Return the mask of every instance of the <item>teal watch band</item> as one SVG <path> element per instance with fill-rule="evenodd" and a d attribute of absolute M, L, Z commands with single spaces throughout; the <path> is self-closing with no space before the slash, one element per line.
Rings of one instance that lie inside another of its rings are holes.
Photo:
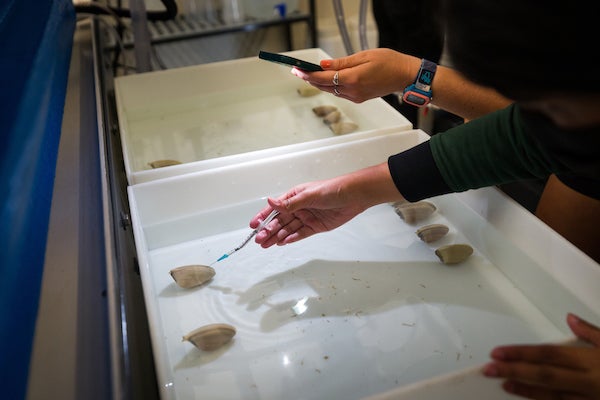
<path fill-rule="evenodd" d="M 402 99 L 407 103 L 419 107 L 427 106 L 432 98 L 432 92 L 431 87 L 437 68 L 437 64 L 431 61 L 422 58 L 422 63 L 414 83 L 405 88 Z"/>

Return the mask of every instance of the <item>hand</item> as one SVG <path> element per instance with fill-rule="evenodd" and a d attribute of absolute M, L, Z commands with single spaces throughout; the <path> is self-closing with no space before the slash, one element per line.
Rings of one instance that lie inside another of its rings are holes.
<path fill-rule="evenodd" d="M 577 337 L 591 345 L 590 347 L 582 347 L 554 345 L 534 345 L 504 346 L 495 348 L 491 354 L 493 361 L 485 366 L 483 372 L 488 377 L 506 378 L 503 387 L 507 392 L 520 396 L 533 399 L 600 399 L 600 328 L 593 325 L 569 313 L 567 317 L 567 322 L 570 328 Z"/>
<path fill-rule="evenodd" d="M 268 199 L 268 206 L 256 215 L 250 222 L 250 227 L 254 228 L 274 209 L 280 211 L 279 215 L 274 219 L 261 231 L 255 236 L 255 242 L 266 248 L 275 244 L 283 245 L 295 242 L 321 232 L 328 231 L 337 228 L 357 215 L 364 210 L 342 195 L 336 190 L 340 186 L 334 179 L 329 181 L 322 181 L 303 184 L 295 187 L 282 196 L 276 199 Z"/>
<path fill-rule="evenodd" d="M 255 242 L 266 248 L 275 244 L 282 245 L 298 241 L 318 233 L 332 230 L 347 222 L 368 208 L 377 204 L 404 200 L 403 196 L 399 193 L 391 177 L 387 163 L 383 163 L 330 179 L 302 184 L 295 187 L 277 199 L 268 199 L 268 205 L 250 220 L 250 227 L 254 229 L 274 208 L 281 213 L 255 236 Z"/>
<path fill-rule="evenodd" d="M 320 65 L 326 71 L 308 72 L 293 68 L 292 73 L 323 91 L 334 93 L 334 89 L 337 88 L 339 96 L 358 103 L 374 98 L 383 96 L 403 89 L 414 81 L 420 67 L 421 59 L 389 49 L 382 48 L 362 51 L 346 57 L 330 60 L 322 60 Z M 334 86 L 333 80 L 336 70 L 338 74 L 338 87 Z"/>

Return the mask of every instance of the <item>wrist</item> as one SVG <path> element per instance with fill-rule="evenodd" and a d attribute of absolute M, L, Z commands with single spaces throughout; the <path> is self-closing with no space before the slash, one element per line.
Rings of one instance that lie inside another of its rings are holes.
<path fill-rule="evenodd" d="M 402 67 L 399 73 L 400 78 L 398 84 L 398 92 L 402 93 L 406 87 L 414 83 L 415 78 L 418 74 L 420 69 L 421 63 L 421 59 L 410 55 L 402 54 L 403 58 L 400 61 L 401 67 Z"/>
<path fill-rule="evenodd" d="M 350 200 L 360 208 L 361 212 L 373 206 L 380 204 L 404 200 L 404 198 L 395 186 L 388 167 L 387 162 L 359 170 L 347 175 L 347 179 L 342 191 L 346 193 Z"/>

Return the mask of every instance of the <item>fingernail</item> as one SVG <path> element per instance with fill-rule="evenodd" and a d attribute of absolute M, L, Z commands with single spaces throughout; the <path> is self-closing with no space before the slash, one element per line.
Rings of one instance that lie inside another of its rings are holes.
<path fill-rule="evenodd" d="M 495 359 L 501 360 L 505 359 L 506 355 L 505 351 L 503 349 L 499 348 L 494 348 L 491 353 L 491 357 Z"/>
<path fill-rule="evenodd" d="M 327 68 L 331 67 L 332 61 L 333 60 L 324 60 L 320 61 L 321 68 Z"/>
<path fill-rule="evenodd" d="M 567 318 L 569 323 L 570 322 L 572 324 L 576 324 L 580 323 L 581 320 L 575 315 L 571 313 L 568 313 Z"/>
<path fill-rule="evenodd" d="M 496 377 L 500 374 L 499 373 L 496 365 L 492 363 L 489 364 L 488 364 L 484 367 L 483 372 L 484 375 L 490 377 Z"/>
<path fill-rule="evenodd" d="M 296 76 L 302 79 L 306 80 L 308 79 L 308 75 L 302 71 L 296 68 L 292 68 L 291 72 Z"/>

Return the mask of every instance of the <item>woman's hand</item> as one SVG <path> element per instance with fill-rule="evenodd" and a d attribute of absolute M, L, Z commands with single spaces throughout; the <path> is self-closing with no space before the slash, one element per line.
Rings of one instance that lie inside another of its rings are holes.
<path fill-rule="evenodd" d="M 380 48 L 362 51 L 346 57 L 329 60 L 322 60 L 320 65 L 326 71 L 308 72 L 293 68 L 292 73 L 323 91 L 329 92 L 357 103 L 360 103 L 373 98 L 379 97 L 402 90 L 414 81 L 420 67 L 421 59 L 389 49 Z M 334 77 L 337 72 L 338 84 L 334 86 Z"/>
<path fill-rule="evenodd" d="M 485 366 L 483 372 L 486 376 L 506 379 L 503 386 L 507 392 L 520 396 L 533 399 L 600 399 L 600 328 L 593 325 L 569 313 L 567 317 L 567 323 L 576 336 L 590 345 L 585 347 L 552 345 L 531 345 L 503 346 L 495 348 L 491 354 L 493 361 Z"/>
<path fill-rule="evenodd" d="M 280 212 L 268 225 L 255 236 L 255 242 L 266 248 L 275 244 L 283 245 L 298 241 L 318 233 L 332 230 L 344 224 L 368 208 L 380 203 L 404 200 L 392 181 L 387 162 L 362 169 L 351 173 L 326 180 L 306 183 L 296 186 L 283 195 L 276 199 L 268 199 L 268 205 L 250 220 L 250 227 L 255 228 L 263 221 L 274 208 Z"/>
<path fill-rule="evenodd" d="M 250 227 L 255 228 L 274 208 L 281 213 L 255 236 L 255 241 L 263 247 L 267 248 L 275 244 L 280 245 L 288 244 L 308 237 L 318 233 L 332 230 L 347 222 L 364 210 L 356 205 L 345 196 L 338 193 L 339 183 L 334 180 L 308 183 L 296 186 L 282 196 L 276 199 L 268 199 L 268 206 L 250 221 Z"/>

